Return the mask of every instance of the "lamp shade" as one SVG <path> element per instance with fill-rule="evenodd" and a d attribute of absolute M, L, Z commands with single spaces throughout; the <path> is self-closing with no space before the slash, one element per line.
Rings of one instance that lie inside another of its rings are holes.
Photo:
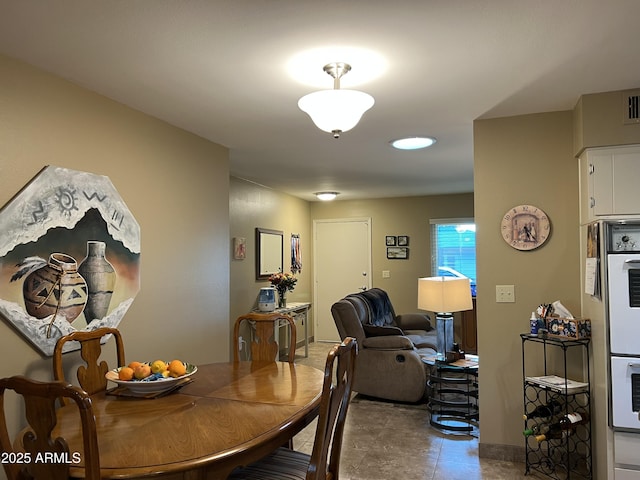
<path fill-rule="evenodd" d="M 331 133 L 336 131 L 345 132 L 356 126 L 363 114 L 373 106 L 375 102 L 372 96 L 363 92 L 352 90 L 333 89 L 319 91 L 303 96 L 298 102 L 299 108 L 310 116 L 315 125 L 321 130 Z"/>
<path fill-rule="evenodd" d="M 455 312 L 473 309 L 471 296 L 470 281 L 468 278 L 442 277 L 427 277 L 418 279 L 418 308 L 421 309 L 434 312 Z"/>

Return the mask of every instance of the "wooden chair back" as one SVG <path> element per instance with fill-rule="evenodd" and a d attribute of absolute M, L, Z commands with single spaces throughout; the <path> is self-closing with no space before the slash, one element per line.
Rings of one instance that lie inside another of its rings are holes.
<path fill-rule="evenodd" d="M 327 357 L 322 395 L 316 432 L 309 465 L 306 476 L 306 480 L 325 480 L 330 478 L 338 479 L 340 457 L 346 416 L 351 397 L 355 367 L 358 350 L 357 341 L 351 337 L 346 337 L 342 343 L 333 347 Z"/>
<path fill-rule="evenodd" d="M 335 345 L 327 356 L 316 431 L 311 455 L 287 448 L 279 448 L 266 457 L 253 463 L 236 469 L 227 479 L 231 480 L 281 480 L 285 478 L 312 480 L 338 480 L 340 459 L 346 415 L 351 398 L 356 359 L 358 352 L 357 341 L 352 337 L 346 337 L 341 344 Z"/>
<path fill-rule="evenodd" d="M 80 388 L 62 381 L 44 382 L 32 380 L 22 376 L 13 377 L 0 379 L 0 447 L 7 458 L 14 461 L 2 462 L 8 479 L 13 480 L 31 479 L 38 480 L 67 480 L 69 476 L 69 466 L 71 462 L 84 461 L 86 480 L 100 480 L 99 454 L 95 420 L 90 396 Z M 83 437 L 83 447 L 82 458 L 77 457 L 79 452 L 70 452 L 66 441 L 60 437 L 54 439 L 51 435 L 56 423 L 56 403 L 58 398 L 66 398 L 78 406 Z M 17 443 L 22 444 L 22 449 L 16 451 L 8 434 L 4 404 L 4 390 L 12 390 L 23 397 L 26 417 L 29 429 L 24 433 Z"/>
<path fill-rule="evenodd" d="M 53 355 L 53 367 L 55 380 L 66 381 L 63 366 L 63 348 L 66 343 L 72 341 L 78 341 L 80 345 L 81 355 L 86 364 L 78 367 L 77 378 L 81 387 L 90 395 L 106 390 L 108 382 L 105 375 L 109 370 L 107 361 L 98 362 L 102 351 L 101 340 L 107 335 L 113 335 L 116 343 L 117 367 L 125 366 L 125 360 L 123 340 L 120 331 L 114 328 L 103 327 L 92 331 L 76 331 L 57 340 Z M 63 404 L 68 404 L 71 400 L 63 399 Z"/>
<path fill-rule="evenodd" d="M 234 361 L 239 362 L 240 342 L 240 324 L 244 321 L 248 321 L 256 328 L 253 337 L 249 343 L 249 350 L 251 354 L 251 361 L 268 362 L 273 362 L 277 360 L 278 354 L 278 344 L 275 339 L 275 321 L 284 320 L 288 322 L 290 328 L 288 358 L 289 363 L 293 363 L 295 359 L 296 339 L 296 328 L 294 319 L 289 315 L 278 313 L 251 313 L 238 317 L 235 323 L 234 330 Z"/>

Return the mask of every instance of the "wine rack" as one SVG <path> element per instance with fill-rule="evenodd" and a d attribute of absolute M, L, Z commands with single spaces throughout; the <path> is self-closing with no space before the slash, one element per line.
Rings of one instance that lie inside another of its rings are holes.
<path fill-rule="evenodd" d="M 530 414 L 548 405 L 556 406 L 545 416 L 534 418 L 524 418 L 524 430 L 532 429 L 556 422 L 565 415 L 576 412 L 583 412 L 591 416 L 590 397 L 589 338 L 573 339 L 556 337 L 521 334 L 524 396 L 524 414 Z M 552 479 L 561 480 L 592 480 L 592 444 L 591 423 L 587 422 L 564 432 L 561 438 L 537 440 L 535 435 L 525 436 L 525 474 L 535 472 Z M 567 356 L 569 352 L 573 353 L 576 349 L 581 351 L 584 366 L 582 370 L 584 378 L 579 381 L 567 379 Z M 542 357 L 542 372 L 536 370 L 534 377 L 528 373 L 525 352 L 535 348 Z"/>

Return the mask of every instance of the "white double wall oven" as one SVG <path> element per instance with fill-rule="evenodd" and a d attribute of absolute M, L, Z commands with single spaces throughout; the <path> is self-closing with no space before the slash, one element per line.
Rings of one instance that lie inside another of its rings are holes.
<path fill-rule="evenodd" d="M 605 242 L 607 250 L 606 262 L 607 280 L 607 316 L 609 343 L 611 386 L 610 398 L 611 402 L 611 414 L 610 423 L 614 430 L 634 432 L 640 434 L 640 220 L 633 222 L 605 222 Z"/>

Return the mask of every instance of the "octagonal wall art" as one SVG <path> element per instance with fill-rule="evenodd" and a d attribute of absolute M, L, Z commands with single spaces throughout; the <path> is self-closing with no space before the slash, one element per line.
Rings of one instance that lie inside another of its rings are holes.
<path fill-rule="evenodd" d="M 108 177 L 48 165 L 6 205 L 0 211 L 0 314 L 21 335 L 44 355 L 51 356 L 58 338 L 74 331 L 90 331 L 102 327 L 117 327 L 132 303 L 140 288 L 140 227 Z M 79 349 L 77 342 L 67 342 L 65 351 Z"/>

